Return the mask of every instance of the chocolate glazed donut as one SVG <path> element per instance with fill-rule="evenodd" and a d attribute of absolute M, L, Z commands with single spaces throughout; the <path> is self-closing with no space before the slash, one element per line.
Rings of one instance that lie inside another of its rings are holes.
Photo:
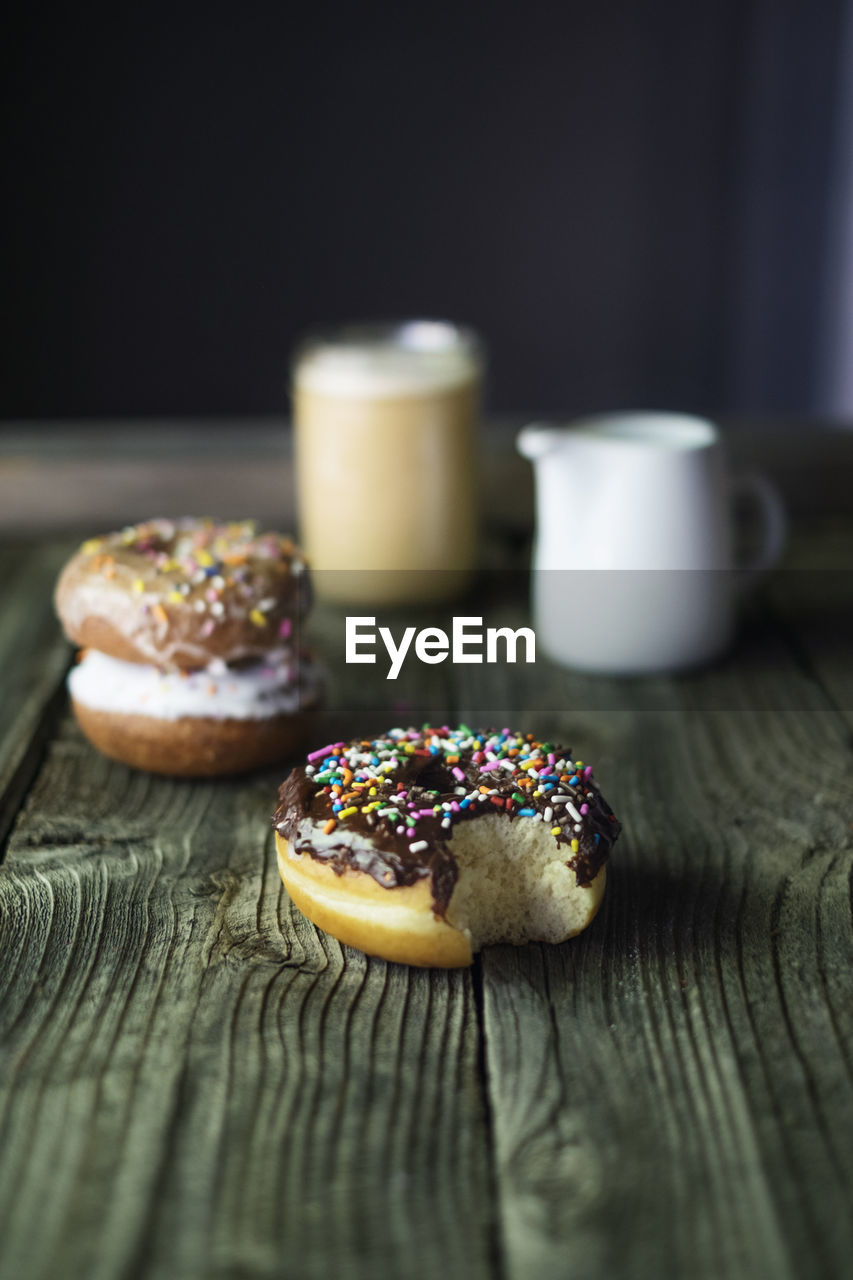
<path fill-rule="evenodd" d="M 378 739 L 332 744 L 314 753 L 283 782 L 273 820 L 281 875 L 296 905 L 321 928 L 369 953 L 412 964 L 452 966 L 471 963 L 474 952 L 493 942 L 562 941 L 586 927 L 595 915 L 603 895 L 608 855 L 621 827 L 592 777 L 592 769 L 565 749 L 510 730 L 481 732 L 445 726 L 420 730 L 395 729 Z"/>

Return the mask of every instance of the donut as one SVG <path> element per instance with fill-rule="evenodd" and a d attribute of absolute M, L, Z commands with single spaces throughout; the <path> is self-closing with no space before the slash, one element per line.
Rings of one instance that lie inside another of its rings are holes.
<path fill-rule="evenodd" d="M 55 607 L 67 638 L 81 650 L 68 679 L 71 706 L 83 734 L 104 754 L 136 768 L 177 776 L 200 777 L 245 771 L 299 754 L 311 730 L 319 697 L 319 674 L 309 652 L 298 643 L 299 626 L 310 605 L 310 579 L 305 560 L 291 538 L 259 530 L 254 521 L 219 523 L 211 519 L 182 518 L 177 520 L 155 519 L 85 541 L 64 567 L 55 586 Z"/>
<path fill-rule="evenodd" d="M 592 768 L 561 747 L 512 730 L 477 732 L 465 726 L 391 730 L 378 738 L 332 743 L 312 753 L 283 780 L 273 822 L 280 875 L 295 906 L 319 928 L 368 954 L 416 966 L 453 967 L 471 965 L 475 952 L 495 943 L 562 942 L 584 929 L 596 915 L 605 889 L 607 859 L 621 826 L 594 781 Z"/>

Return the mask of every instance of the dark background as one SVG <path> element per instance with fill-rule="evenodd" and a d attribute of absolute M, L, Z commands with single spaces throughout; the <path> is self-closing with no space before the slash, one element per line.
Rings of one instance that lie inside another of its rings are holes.
<path fill-rule="evenodd" d="M 0 418 L 269 413 L 285 405 L 288 353 L 306 327 L 356 318 L 437 315 L 469 322 L 483 331 L 491 352 L 490 400 L 493 411 L 576 411 L 633 405 L 731 412 L 801 412 L 819 401 L 820 347 L 833 269 L 826 250 L 835 194 L 843 2 L 615 3 L 481 4 L 163 4 L 155 0 L 143 7 L 17 4 L 4 21 L 1 136 L 3 166 Z"/>

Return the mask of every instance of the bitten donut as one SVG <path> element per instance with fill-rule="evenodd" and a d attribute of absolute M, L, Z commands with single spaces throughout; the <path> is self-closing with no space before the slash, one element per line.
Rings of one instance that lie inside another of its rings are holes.
<path fill-rule="evenodd" d="M 310 605 L 310 582 L 304 559 L 290 537 L 259 530 L 253 521 L 222 524 L 209 519 L 178 519 L 156 519 L 86 541 L 63 569 L 56 586 L 55 605 L 67 637 L 83 650 L 69 677 L 70 702 L 82 731 L 102 753 L 137 768 L 178 776 L 208 776 L 252 769 L 299 752 L 314 721 L 320 681 L 310 654 L 297 644 L 299 625 Z"/>
<path fill-rule="evenodd" d="M 378 739 L 333 743 L 308 755 L 305 765 L 293 769 L 282 785 L 273 821 L 280 874 L 294 903 L 311 921 L 341 941 L 388 960 L 423 966 L 452 967 L 472 964 L 473 953 L 493 943 L 562 942 L 585 928 L 596 914 L 604 891 L 608 855 L 621 827 L 593 780 L 592 769 L 565 749 L 510 730 L 486 733 L 446 727 L 392 730 Z"/>

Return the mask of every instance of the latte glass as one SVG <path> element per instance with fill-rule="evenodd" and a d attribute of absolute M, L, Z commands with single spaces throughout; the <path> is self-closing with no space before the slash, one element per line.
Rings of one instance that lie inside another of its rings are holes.
<path fill-rule="evenodd" d="M 483 365 L 482 345 L 473 333 L 446 322 L 415 320 L 391 326 L 356 326 L 307 340 L 295 353 L 292 390 L 300 538 L 308 557 L 317 595 L 342 602 L 383 605 L 447 599 L 462 589 L 475 564 L 477 536 L 477 437 Z"/>

